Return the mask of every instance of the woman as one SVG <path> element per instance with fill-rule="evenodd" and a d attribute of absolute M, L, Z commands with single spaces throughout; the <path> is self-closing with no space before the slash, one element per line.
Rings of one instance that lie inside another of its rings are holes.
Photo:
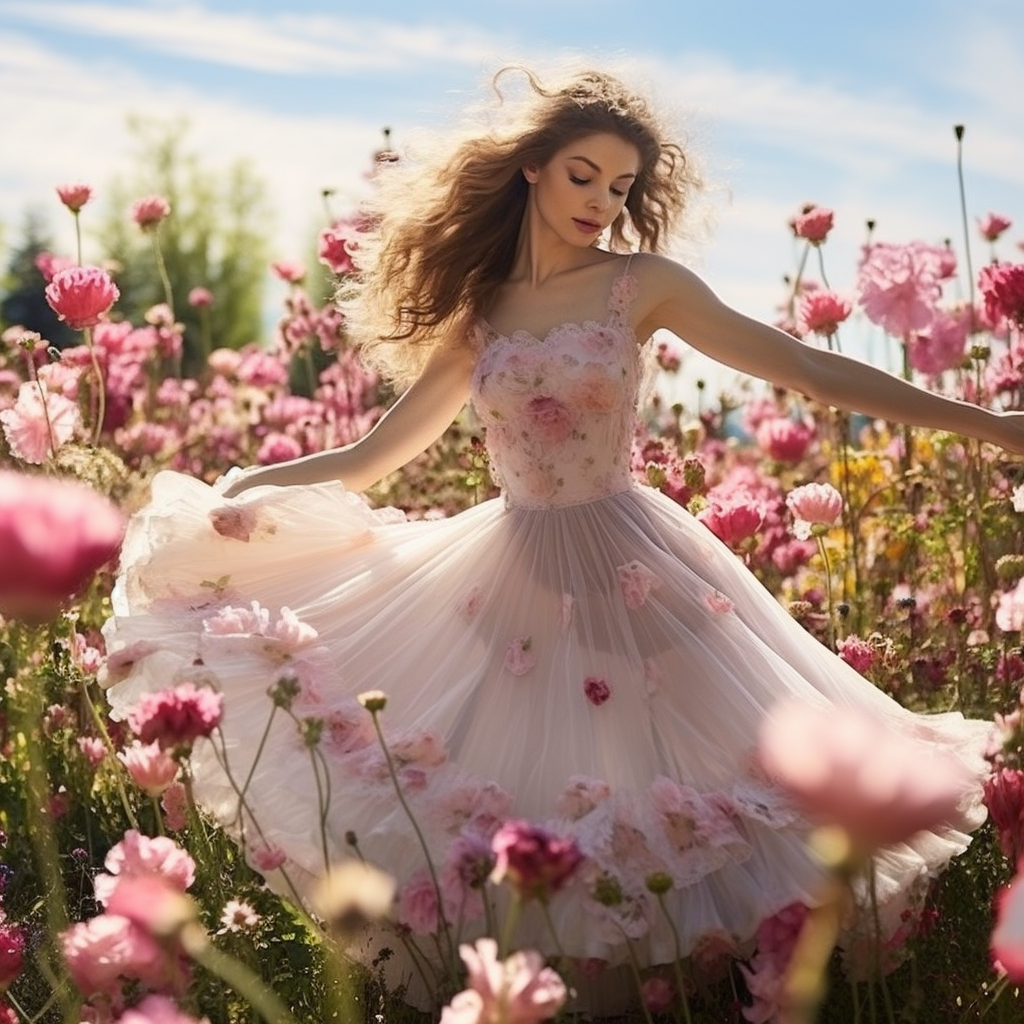
<path fill-rule="evenodd" d="M 949 715 L 920 718 L 907 713 L 796 625 L 727 548 L 674 502 L 630 479 L 629 451 L 648 338 L 663 328 L 722 362 L 830 405 L 981 438 L 1018 451 L 1024 446 L 1021 418 L 945 399 L 845 356 L 811 347 L 726 307 L 692 272 L 659 254 L 698 182 L 679 146 L 666 142 L 649 106 L 609 76 L 594 71 L 550 88 L 526 72 L 527 101 L 508 126 L 457 139 L 436 161 L 385 169 L 359 252 L 363 275 L 346 308 L 368 358 L 408 389 L 365 438 L 344 448 L 230 475 L 219 490 L 171 473 L 157 477 L 152 504 L 132 522 L 108 635 L 114 708 L 125 710 L 145 691 L 200 671 L 226 695 L 224 773 L 212 748 L 196 755 L 197 793 L 240 838 L 273 885 L 301 899 L 332 862 L 359 853 L 399 880 L 397 916 L 431 959 L 429 933 L 457 921 L 464 938 L 485 928 L 484 907 L 466 869 L 506 818 L 528 819 L 576 841 L 586 860 L 549 909 L 563 954 L 576 961 L 624 964 L 628 937 L 641 964 L 661 964 L 718 942 L 746 950 L 760 922 L 790 904 L 814 902 L 820 871 L 804 848 L 808 826 L 758 769 L 754 753 L 759 726 L 775 702 L 792 697 L 817 707 L 868 712 L 892 728 L 952 752 L 979 774 L 985 725 Z M 398 522 L 351 496 L 414 457 L 442 434 L 469 398 L 486 429 L 492 470 L 504 496 L 441 522 Z M 955 822 L 885 851 L 877 859 L 882 916 L 894 919 L 928 877 L 964 848 L 984 813 L 974 793 Z M 434 881 L 358 696 L 371 689 L 388 694 L 381 718 L 400 785 L 429 847 L 443 897 L 439 914 Z M 519 922 L 518 944 L 556 950 L 541 905 L 534 903 Z M 667 922 L 646 885 L 652 872 L 670 876 Z M 312 759 L 295 721 L 318 722 Z"/>

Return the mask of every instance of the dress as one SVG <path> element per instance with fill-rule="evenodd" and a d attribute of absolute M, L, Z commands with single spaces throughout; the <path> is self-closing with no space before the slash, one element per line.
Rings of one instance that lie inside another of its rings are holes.
<path fill-rule="evenodd" d="M 904 710 L 804 631 L 722 543 L 678 504 L 631 479 L 629 461 L 643 362 L 627 316 L 637 285 L 627 263 L 612 281 L 607 320 L 563 324 L 539 339 L 520 331 L 503 337 L 482 323 L 472 396 L 502 495 L 442 521 L 407 521 L 393 510 L 375 510 L 334 482 L 299 488 L 254 487 L 231 501 L 201 482 L 172 472 L 156 477 L 151 504 L 130 523 L 107 636 L 111 703 L 121 715 L 145 692 L 181 679 L 207 680 L 225 692 L 224 744 L 235 780 L 247 778 L 273 706 L 267 690 L 284 677 L 298 685 L 291 716 L 278 709 L 247 787 L 244 813 L 209 744 L 195 752 L 196 791 L 201 802 L 236 834 L 244 819 L 246 851 L 276 888 L 304 899 L 328 862 L 353 855 L 345 834 L 355 833 L 361 853 L 399 879 L 398 914 L 415 932 L 430 922 L 422 849 L 394 792 L 359 693 L 381 689 L 389 698 L 381 717 L 403 785 L 441 876 L 449 919 L 464 919 L 464 937 L 483 927 L 473 893 L 458 889 L 457 858 L 470 834 L 488 835 L 507 817 L 523 818 L 576 838 L 587 859 L 550 908 L 564 950 L 570 957 L 622 964 L 625 933 L 645 965 L 672 961 L 676 942 L 643 882 L 655 870 L 672 876 L 666 899 L 684 953 L 717 936 L 748 944 L 760 921 L 795 901 L 813 903 L 819 874 L 803 844 L 808 824 L 759 770 L 754 753 L 760 723 L 777 700 L 794 696 L 817 706 L 866 710 L 902 731 L 955 750 L 980 774 L 984 726 L 955 714 L 919 717 Z M 963 807 L 962 820 L 878 856 L 878 898 L 890 921 L 929 877 L 965 848 L 985 813 L 978 799 Z M 553 951 L 543 919 L 527 912 L 520 924 L 519 943 Z M 321 721 L 320 761 L 310 757 L 294 719 Z M 624 898 L 610 908 L 594 895 L 611 878 Z"/>

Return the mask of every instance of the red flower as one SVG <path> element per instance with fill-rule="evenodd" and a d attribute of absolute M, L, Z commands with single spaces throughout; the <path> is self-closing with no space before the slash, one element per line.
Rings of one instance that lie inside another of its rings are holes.
<path fill-rule="evenodd" d="M 76 213 L 92 198 L 92 188 L 88 184 L 80 183 L 57 185 L 56 190 L 61 201 L 71 212 Z"/>
<path fill-rule="evenodd" d="M 497 859 L 491 877 L 492 881 L 499 882 L 507 878 L 523 899 L 538 898 L 544 900 L 560 890 L 573 875 L 583 860 L 583 856 L 574 839 L 558 837 L 540 827 L 521 820 L 508 820 L 492 837 L 492 849 Z"/>
<path fill-rule="evenodd" d="M 984 802 L 998 831 L 1000 847 L 1004 855 L 1015 863 L 1024 851 L 1024 772 L 1015 769 L 1003 768 L 995 772 L 984 781 Z"/>
<path fill-rule="evenodd" d="M 802 238 L 816 245 L 820 245 L 826 238 L 834 223 L 834 213 L 831 209 L 821 207 L 814 204 L 806 204 L 801 213 L 791 221 L 791 226 L 796 237 Z"/>
<path fill-rule="evenodd" d="M 138 226 L 144 230 L 148 230 L 156 227 L 171 213 L 171 207 L 167 200 L 158 195 L 151 195 L 135 201 L 132 205 L 131 212 L 132 217 Z"/>
<path fill-rule="evenodd" d="M 74 329 L 82 329 L 96 325 L 105 315 L 119 296 L 119 290 L 105 270 L 92 266 L 69 266 L 55 272 L 45 291 L 47 302 L 60 318 Z"/>
<path fill-rule="evenodd" d="M 50 618 L 67 598 L 78 591 L 117 551 L 124 532 L 124 516 L 108 499 L 82 484 L 69 480 L 0 471 L 0 610 L 4 615 L 38 621 Z"/>
<path fill-rule="evenodd" d="M 197 687 L 191 683 L 184 683 L 171 690 L 146 695 L 128 717 L 130 727 L 143 744 L 157 742 L 164 750 L 191 745 L 197 738 L 209 736 L 220 723 L 223 712 L 223 695 L 207 687 Z"/>
<path fill-rule="evenodd" d="M 611 690 L 608 684 L 605 680 L 595 676 L 589 676 L 584 680 L 583 687 L 586 698 L 595 706 L 600 706 L 607 702 L 611 696 Z"/>
<path fill-rule="evenodd" d="M 1019 327 L 1024 328 L 1024 264 L 992 264 L 982 268 L 979 274 L 978 285 L 983 294 L 985 314 L 994 324 L 1004 318 L 1014 323 Z"/>

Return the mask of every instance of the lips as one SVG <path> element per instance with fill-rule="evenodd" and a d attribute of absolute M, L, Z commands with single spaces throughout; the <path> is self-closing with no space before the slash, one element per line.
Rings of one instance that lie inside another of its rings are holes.
<path fill-rule="evenodd" d="M 602 225 L 597 222 L 584 219 L 573 218 L 573 222 L 577 227 L 581 231 L 588 234 L 598 234 L 602 229 Z"/>

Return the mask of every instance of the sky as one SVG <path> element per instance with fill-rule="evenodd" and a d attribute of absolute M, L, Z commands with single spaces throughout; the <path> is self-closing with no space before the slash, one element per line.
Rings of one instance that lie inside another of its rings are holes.
<path fill-rule="evenodd" d="M 813 201 L 836 210 L 836 226 L 823 252 L 829 285 L 850 293 L 868 219 L 881 241 L 950 241 L 963 253 L 954 123 L 965 125 L 963 162 L 974 265 L 992 257 L 976 233 L 975 218 L 994 211 L 1014 221 L 996 255 L 1019 262 L 1024 231 L 1024 19 L 1018 0 L 862 0 L 858 3 L 712 0 L 549 0 L 349 3 L 341 0 L 0 0 L 0 225 L 8 244 L 15 244 L 28 209 L 46 215 L 58 248 L 71 252 L 70 219 L 59 205 L 53 187 L 72 180 L 91 183 L 101 204 L 105 185 L 131 172 L 137 145 L 128 129 L 129 118 L 184 124 L 185 146 L 216 172 L 243 158 L 268 190 L 274 258 L 304 259 L 323 220 L 322 191 L 333 188 L 335 213 L 359 201 L 372 152 L 389 126 L 397 149 L 419 130 L 444 131 L 466 104 L 481 99 L 490 74 L 504 63 L 518 60 L 543 70 L 572 59 L 623 72 L 667 111 L 712 184 L 706 200 L 712 228 L 678 251 L 726 301 L 759 318 L 773 320 L 799 253 L 787 224 L 803 203 Z M 89 218 L 85 208 L 85 258 L 89 259 Z"/>

